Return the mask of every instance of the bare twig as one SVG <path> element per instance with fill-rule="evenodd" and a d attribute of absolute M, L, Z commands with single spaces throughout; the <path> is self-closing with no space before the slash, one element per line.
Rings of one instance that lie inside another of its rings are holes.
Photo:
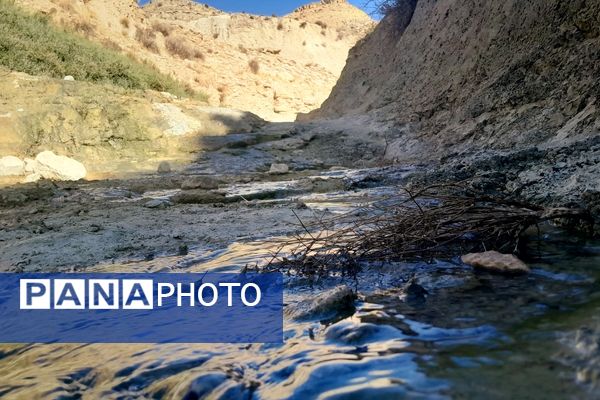
<path fill-rule="evenodd" d="M 526 229 L 548 220 L 566 219 L 587 221 L 589 216 L 585 211 L 576 209 L 547 209 L 537 206 L 477 193 L 460 184 L 448 184 L 427 187 L 415 192 L 402 188 L 404 193 L 380 203 L 361 208 L 357 218 L 357 211 L 327 220 L 320 219 L 314 224 L 304 223 L 296 214 L 303 232 L 288 240 L 282 240 L 278 251 L 264 269 L 284 271 L 289 273 L 311 276 L 335 273 L 351 274 L 357 271 L 361 262 L 374 261 L 430 260 L 434 258 L 451 258 L 463 252 L 494 250 L 509 252 L 516 251 L 521 236 Z"/>

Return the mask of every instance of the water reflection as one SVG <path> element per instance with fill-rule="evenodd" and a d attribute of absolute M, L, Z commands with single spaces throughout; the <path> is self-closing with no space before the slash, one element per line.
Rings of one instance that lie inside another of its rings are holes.
<path fill-rule="evenodd" d="M 509 277 L 478 272 L 454 263 L 366 265 L 358 279 L 352 282 L 360 294 L 355 314 L 332 321 L 286 321 L 284 345 L 0 345 L 0 395 L 9 398 L 205 398 L 309 399 L 416 398 L 565 398 L 599 398 L 594 378 L 600 357 L 597 344 L 600 330 L 591 329 L 581 334 L 582 326 L 598 323 L 592 316 L 599 314 L 600 248 L 596 242 L 577 243 L 584 251 L 578 252 L 559 235 L 550 232 L 541 243 L 532 243 L 533 273 L 528 276 Z M 186 255 L 95 266 L 89 272 L 165 272 L 236 271 L 273 251 L 260 242 L 234 244 L 223 250 L 193 249 Z M 340 279 L 330 278 L 315 288 L 291 281 L 286 294 L 286 303 L 293 305 L 341 283 Z M 422 287 L 416 296 L 406 292 L 409 281 Z"/>

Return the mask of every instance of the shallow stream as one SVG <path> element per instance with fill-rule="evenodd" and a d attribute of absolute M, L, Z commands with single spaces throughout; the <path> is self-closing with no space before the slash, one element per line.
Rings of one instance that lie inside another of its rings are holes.
<path fill-rule="evenodd" d="M 354 312 L 341 312 L 328 320 L 285 321 L 283 344 L 219 345 L 0 345 L 0 398 L 115 398 L 177 398 L 182 399 L 215 398 L 297 399 L 428 398 L 542 398 L 600 398 L 600 243 L 566 235 L 550 227 L 540 236 L 532 236 L 528 244 L 528 261 L 534 271 L 527 276 L 505 276 L 476 271 L 458 262 L 410 263 L 367 265 L 355 280 L 331 278 L 312 285 L 294 279 L 287 283 L 285 300 L 288 307 L 342 284 L 350 285 L 359 295 Z M 248 264 L 260 260 L 273 249 L 262 241 L 234 243 L 222 250 L 193 249 L 186 255 L 95 266 L 87 272 L 199 272 L 203 271 L 236 272 Z M 349 206 L 347 197 L 337 193 L 302 198 L 309 207 L 329 207 L 337 211 Z"/>

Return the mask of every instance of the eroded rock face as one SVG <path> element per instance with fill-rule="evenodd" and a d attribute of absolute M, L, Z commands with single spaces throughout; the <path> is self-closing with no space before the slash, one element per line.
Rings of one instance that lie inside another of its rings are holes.
<path fill-rule="evenodd" d="M 467 254 L 462 256 L 461 259 L 465 264 L 478 268 L 497 272 L 510 273 L 526 273 L 530 272 L 529 267 L 522 261 L 513 254 L 503 254 L 496 251 L 487 251 L 489 252 Z"/>
<path fill-rule="evenodd" d="M 600 3 L 587 1 L 534 0 L 525 2 L 517 0 L 464 1 L 454 0 L 400 0 L 396 11 L 389 14 L 372 33 L 351 50 L 347 65 L 331 94 L 320 109 L 303 118 L 323 123 L 323 119 L 362 119 L 384 123 L 385 160 L 399 164 L 432 165 L 426 184 L 471 179 L 481 182 L 483 191 L 497 190 L 530 202 L 554 206 L 578 205 L 596 208 L 586 200 L 598 191 L 598 168 L 600 157 L 600 82 L 597 78 L 600 74 Z"/>
<path fill-rule="evenodd" d="M 31 175 L 30 180 L 35 180 L 35 161 L 26 158 L 47 150 L 78 160 L 85 165 L 91 179 L 108 175 L 115 176 L 135 172 L 154 172 L 160 159 L 168 159 L 175 163 L 195 160 L 195 153 L 205 150 L 208 146 L 202 139 L 206 136 L 223 136 L 229 133 L 244 133 L 253 131 L 264 125 L 264 121 L 252 113 L 207 106 L 193 99 L 178 99 L 168 93 L 129 91 L 113 86 L 92 84 L 88 82 L 36 77 L 16 71 L 0 75 L 0 93 L 12 101 L 0 103 L 0 155 L 14 155 L 25 161 L 25 174 Z"/>
<path fill-rule="evenodd" d="M 84 165 L 76 160 L 65 156 L 59 156 L 50 151 L 45 151 L 37 155 L 35 160 L 36 162 L 34 169 L 35 173 L 39 174 L 43 178 L 51 180 L 71 181 L 75 181 L 86 178 L 87 171 Z"/>
<path fill-rule="evenodd" d="M 454 152 L 493 149 L 511 149 L 541 143 L 563 144 L 580 137 L 597 134 L 600 115 L 597 102 L 600 91 L 600 51 L 598 24 L 600 17 L 600 2 L 537 0 L 525 2 L 517 0 L 466 1 L 450 0 L 402 0 L 396 11 L 389 14 L 368 37 L 352 49 L 346 66 L 331 95 L 319 110 L 312 114 L 312 118 L 330 118 L 367 113 L 381 119 L 393 120 L 396 125 L 409 124 L 409 129 L 397 140 L 390 144 L 387 157 L 401 161 L 437 159 Z"/>

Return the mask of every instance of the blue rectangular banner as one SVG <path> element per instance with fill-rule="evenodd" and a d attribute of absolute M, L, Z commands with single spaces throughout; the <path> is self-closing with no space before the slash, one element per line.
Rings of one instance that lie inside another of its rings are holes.
<path fill-rule="evenodd" d="M 0 343 L 278 343 L 282 342 L 283 322 L 283 280 L 281 274 L 224 274 L 218 273 L 192 274 L 0 274 Z"/>

